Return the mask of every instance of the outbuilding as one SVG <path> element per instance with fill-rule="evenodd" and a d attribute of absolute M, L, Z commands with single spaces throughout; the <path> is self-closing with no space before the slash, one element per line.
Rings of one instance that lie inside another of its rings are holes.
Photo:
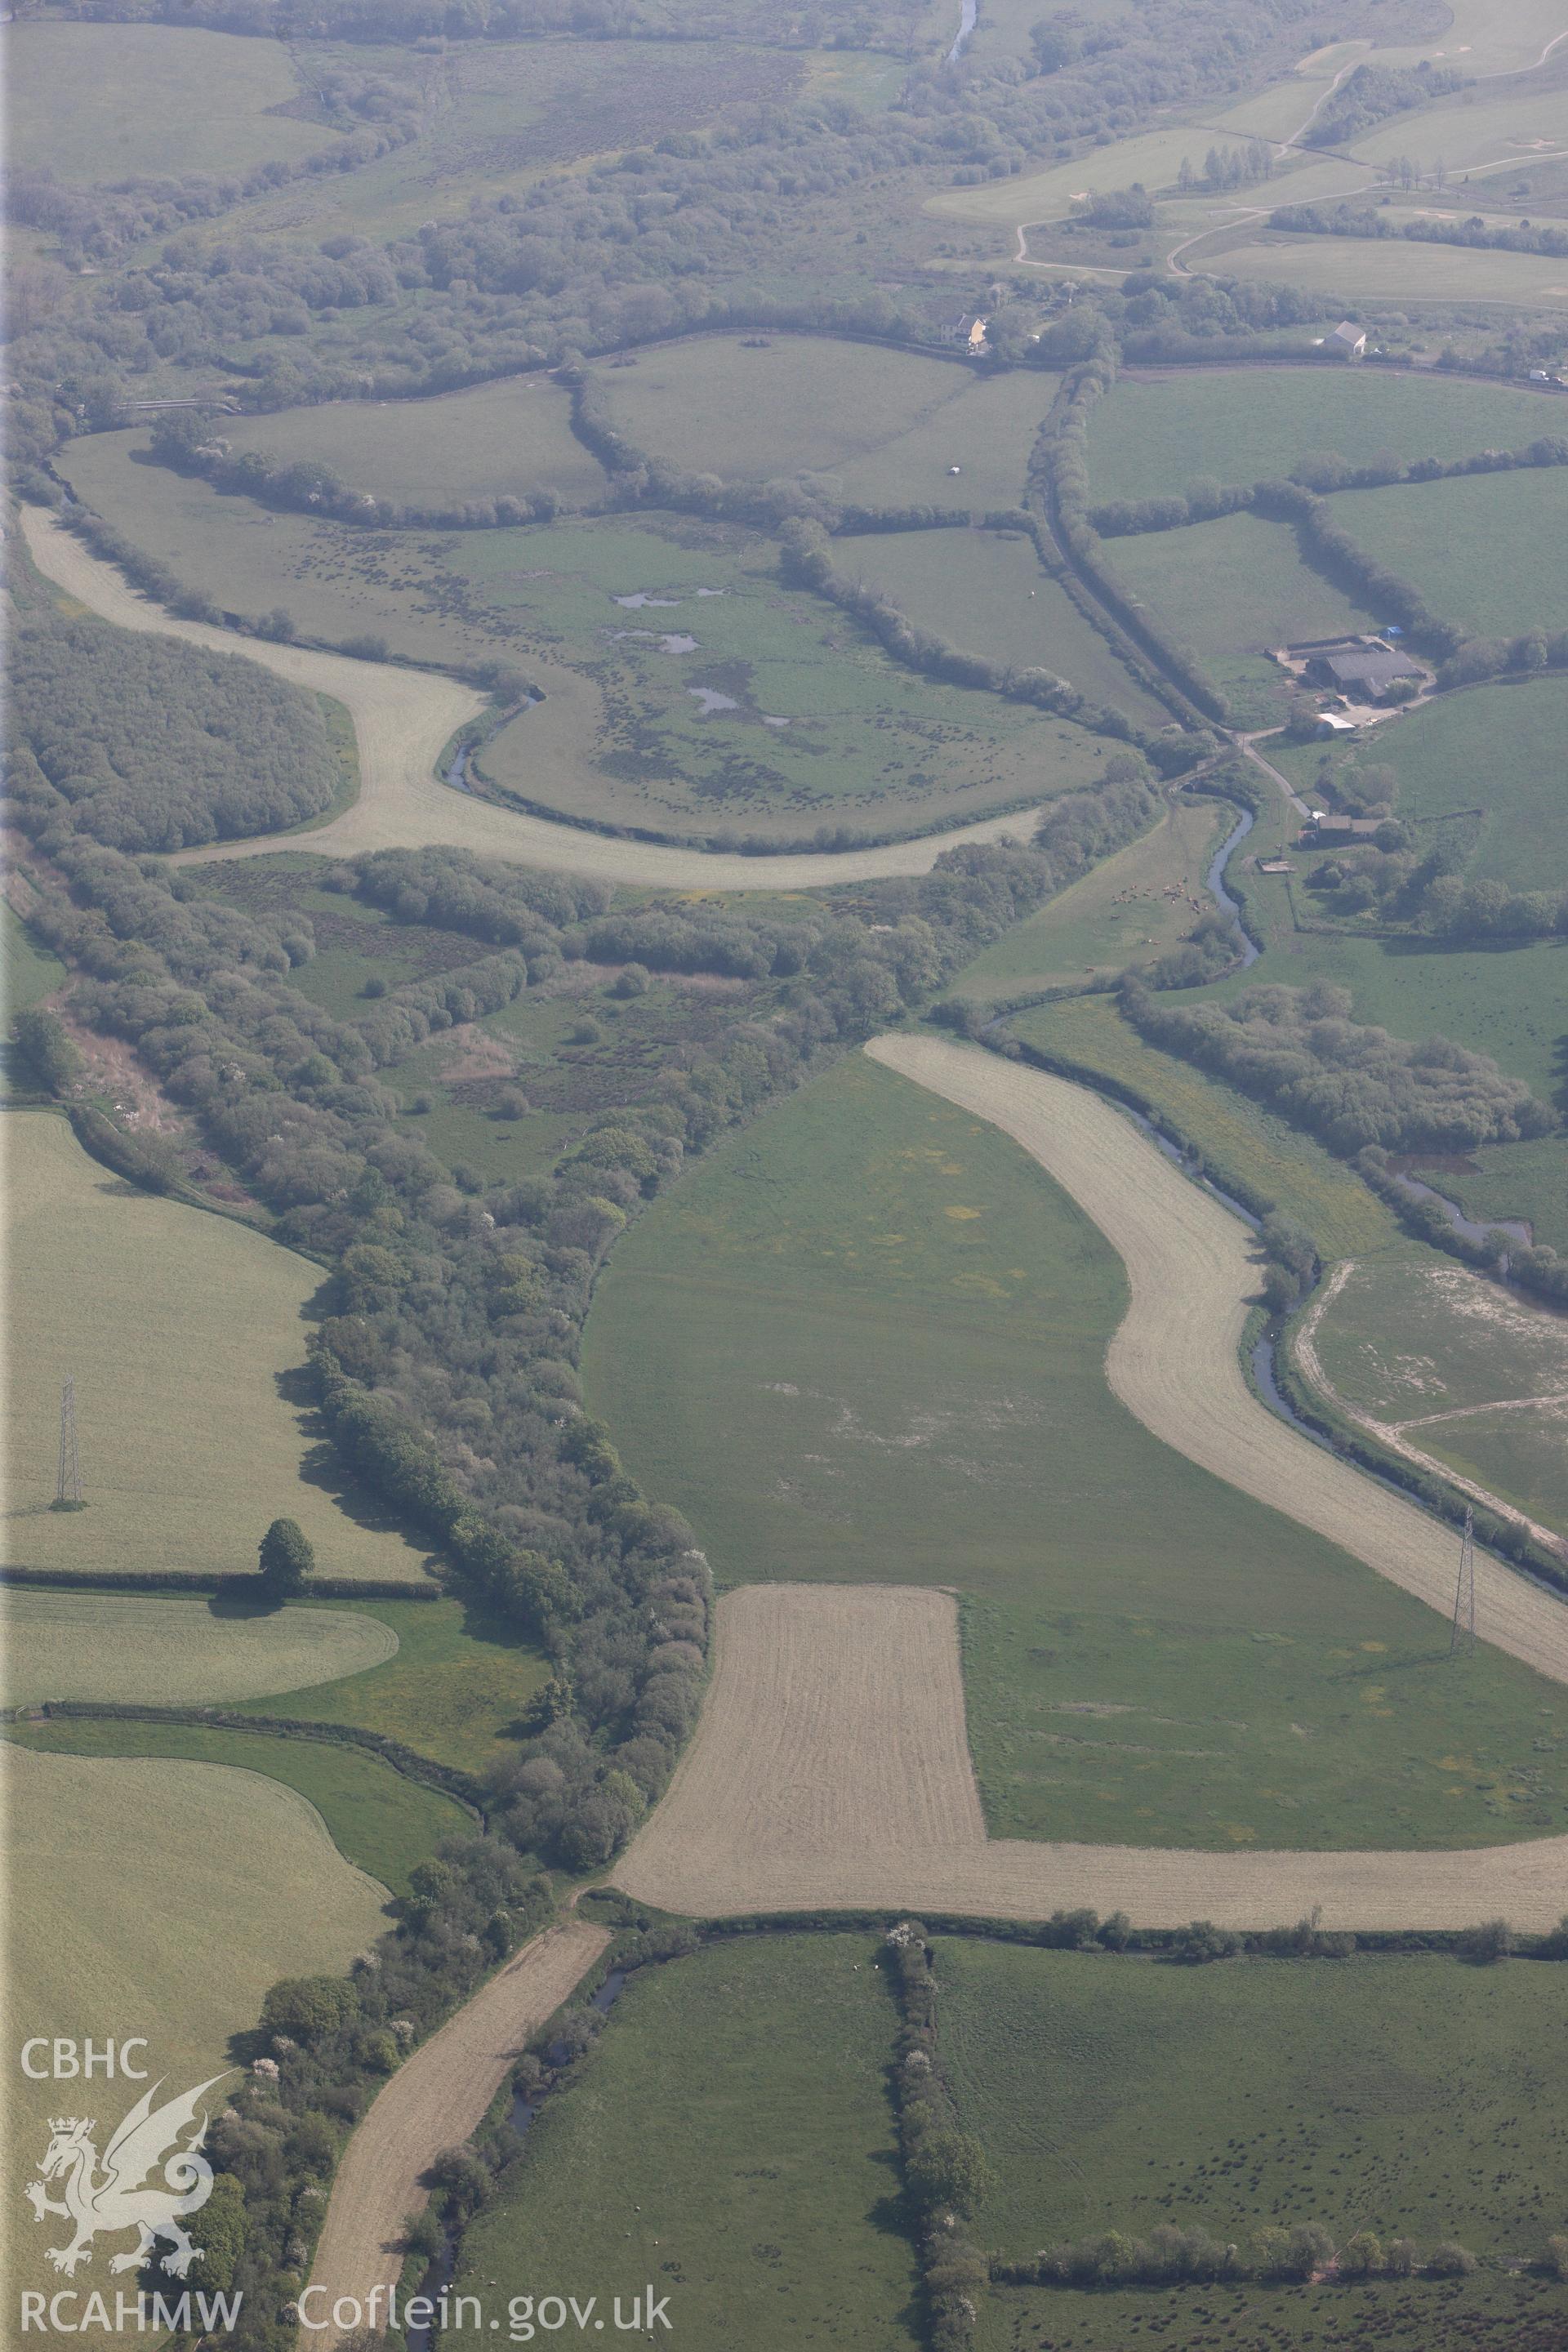
<path fill-rule="evenodd" d="M 1327 345 L 1352 359 L 1361 359 L 1364 355 L 1367 339 L 1366 332 L 1352 322 L 1345 320 L 1339 323 L 1326 340 Z"/>

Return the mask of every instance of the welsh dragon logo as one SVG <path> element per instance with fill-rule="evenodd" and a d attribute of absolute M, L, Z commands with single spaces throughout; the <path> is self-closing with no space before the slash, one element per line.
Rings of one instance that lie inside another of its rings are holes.
<path fill-rule="evenodd" d="M 36 2179 L 24 2191 L 38 2221 L 56 2214 L 73 2223 L 75 2234 L 68 2245 L 46 2249 L 48 2262 L 69 2276 L 90 2259 L 93 2238 L 135 2229 L 138 2244 L 110 2261 L 111 2273 L 132 2270 L 153 2253 L 158 2239 L 168 2240 L 170 2250 L 160 2258 L 163 2270 L 183 2279 L 204 2252 L 193 2243 L 181 2221 L 204 2207 L 213 2188 L 213 2168 L 199 2152 L 208 2120 L 197 2105 L 221 2074 L 153 2109 L 153 2100 L 163 2084 L 153 2084 L 119 2124 L 100 2159 L 93 2140 L 95 2118 L 52 2117 L 49 2142 Z M 63 2182 L 62 2198 L 49 2197 L 47 2183 Z M 196 2129 L 182 2147 L 178 2137 L 195 2122 Z M 161 2163 L 163 2188 L 151 2181 Z"/>

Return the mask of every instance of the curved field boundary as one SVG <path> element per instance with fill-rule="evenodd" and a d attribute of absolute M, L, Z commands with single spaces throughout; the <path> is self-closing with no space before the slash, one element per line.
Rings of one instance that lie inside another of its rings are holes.
<path fill-rule="evenodd" d="M 1334 1411 L 1420 1469 L 1449 1485 L 1506 1522 L 1518 1527 L 1546 1551 L 1568 1559 L 1568 1546 L 1560 1533 L 1536 1521 L 1485 1486 L 1412 1443 L 1410 1430 L 1470 1417 L 1484 1411 L 1533 1411 L 1548 1403 L 1568 1402 L 1568 1392 L 1504 1400 L 1425 1415 L 1401 1423 L 1386 1423 L 1349 1403 L 1336 1390 L 1319 1357 L 1316 1342 L 1322 1318 L 1340 1294 L 1357 1263 L 1348 1258 L 1336 1266 L 1289 1343 L 1294 1361 L 1302 1377 Z M 1480 1277 L 1468 1276 L 1480 1286 Z"/>
<path fill-rule="evenodd" d="M 697 1734 L 663 1801 L 614 1870 L 614 1882 L 636 1899 L 689 1915 L 881 1907 L 1037 1919 L 1058 1908 L 1124 1909 L 1138 1926 L 1175 1927 L 1202 1916 L 1229 1927 L 1263 1928 L 1321 1910 L 1325 1925 L 1342 1928 L 1453 1928 L 1500 1915 L 1521 1928 L 1548 1929 L 1568 1904 L 1568 1836 L 1513 1846 L 1429 1853 L 1203 1852 L 986 1839 L 966 1743 L 955 1604 L 944 1594 L 910 1587 L 778 1586 L 744 1587 L 723 1597 L 716 1613 L 714 1679 Z"/>
<path fill-rule="evenodd" d="M 865 850 L 746 856 L 612 837 L 476 799 L 437 780 L 435 761 L 452 735 L 486 706 L 478 692 L 439 674 L 249 638 L 171 614 L 135 592 L 117 569 L 95 555 L 49 513 L 32 507 L 22 509 L 23 534 L 38 570 L 99 616 L 120 626 L 182 637 L 205 648 L 257 661 L 298 686 L 332 696 L 349 709 L 358 739 L 362 784 L 355 804 L 330 822 L 299 832 L 210 844 L 174 855 L 174 865 L 223 861 L 293 850 L 344 857 L 384 848 L 452 845 L 548 869 L 593 876 L 616 884 L 733 889 L 793 889 L 921 875 L 950 847 L 1029 835 L 1039 813 L 1027 811 Z"/>
<path fill-rule="evenodd" d="M 1451 1535 L 1419 1509 L 1318 1446 L 1267 1410 L 1246 1385 L 1237 1351 L 1259 1272 L 1249 1229 L 1171 1163 L 1130 1119 L 1094 1092 L 1046 1072 L 934 1038 L 900 1034 L 874 1040 L 864 1049 L 875 1059 L 1012 1135 L 1079 1203 L 1124 1260 L 1131 1303 L 1106 1353 L 1111 1390 L 1154 1435 L 1223 1480 L 1312 1529 L 1447 1617 L 1453 1608 L 1458 1548 Z M 1568 1683 L 1568 1606 L 1484 1554 L 1476 1559 L 1478 1620 L 1482 1638 L 1558 1682 Z"/>
<path fill-rule="evenodd" d="M 407 2219 L 422 2210 L 428 2199 L 420 2179 L 441 2150 L 463 2140 L 476 2128 L 529 2038 L 564 2000 L 609 1941 L 608 1931 L 575 1920 L 549 1928 L 531 1941 L 391 2077 L 354 2131 L 338 2169 L 311 2273 L 311 2284 L 327 2292 L 311 2299 L 318 2314 L 343 2295 L 366 2307 L 373 2290 L 389 2290 L 402 2273 L 401 2237 Z M 300 2340 L 331 2352 L 338 2333 L 310 2330 Z"/>

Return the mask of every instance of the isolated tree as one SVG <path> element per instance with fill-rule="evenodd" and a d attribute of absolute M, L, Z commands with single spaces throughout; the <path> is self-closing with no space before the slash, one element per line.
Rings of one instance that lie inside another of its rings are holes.
<path fill-rule="evenodd" d="M 273 1520 L 259 1546 L 259 1567 L 264 1580 L 272 1592 L 282 1595 L 300 1591 L 314 1569 L 313 1549 L 296 1521 L 289 1517 Z"/>

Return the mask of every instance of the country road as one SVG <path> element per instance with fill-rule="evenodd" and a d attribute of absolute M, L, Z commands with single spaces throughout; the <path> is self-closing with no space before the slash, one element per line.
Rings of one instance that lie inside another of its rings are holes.
<path fill-rule="evenodd" d="M 530 1942 L 392 2076 L 356 2128 L 339 2167 L 311 2272 L 311 2284 L 326 2292 L 312 2299 L 311 2311 L 326 2311 L 338 2297 L 352 2297 L 363 2306 L 375 2286 L 388 2287 L 400 2277 L 403 2257 L 397 2247 L 405 2222 L 427 2202 L 420 2179 L 439 2151 L 466 2138 L 477 2126 L 528 2039 L 566 1999 L 610 1940 L 606 1930 L 574 1919 L 549 1928 Z M 301 2341 L 330 2352 L 338 2336 L 331 2329 L 303 2335 Z"/>
<path fill-rule="evenodd" d="M 201 864 L 293 851 L 344 857 L 386 848 L 443 845 L 625 885 L 735 889 L 796 889 L 928 874 L 942 852 L 966 844 L 1029 837 L 1039 812 L 1028 810 L 895 843 L 841 853 L 808 851 L 752 856 L 614 837 L 482 801 L 442 783 L 434 772 L 437 755 L 455 732 L 486 706 L 477 691 L 441 674 L 239 636 L 220 627 L 184 620 L 152 604 L 43 509 L 23 508 L 22 529 L 37 569 L 89 610 L 121 627 L 176 636 L 208 650 L 258 662 L 298 686 L 335 698 L 350 711 L 359 746 L 362 788 L 353 805 L 329 822 L 289 834 L 220 841 L 174 854 L 172 864 Z"/>

